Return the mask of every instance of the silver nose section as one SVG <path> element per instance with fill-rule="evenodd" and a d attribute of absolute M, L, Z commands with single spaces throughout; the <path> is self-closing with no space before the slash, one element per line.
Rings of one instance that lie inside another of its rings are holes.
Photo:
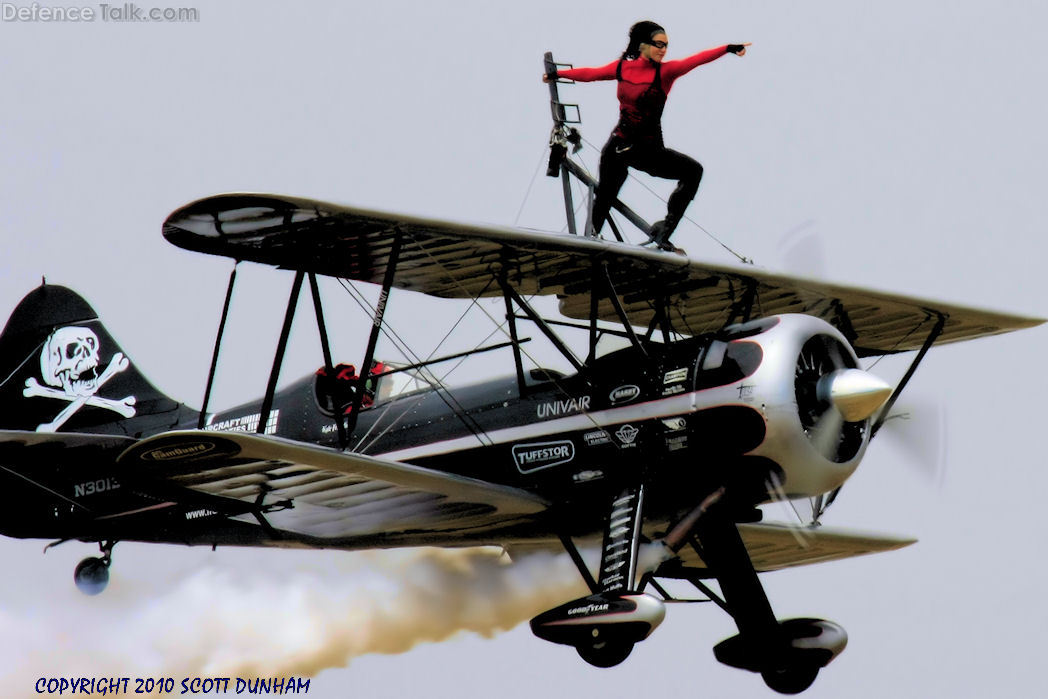
<path fill-rule="evenodd" d="M 817 394 L 820 399 L 828 401 L 839 411 L 846 421 L 853 422 L 860 421 L 870 417 L 882 406 L 892 393 L 892 388 L 883 380 L 865 371 L 858 369 L 841 369 L 821 377 L 817 385 Z"/>

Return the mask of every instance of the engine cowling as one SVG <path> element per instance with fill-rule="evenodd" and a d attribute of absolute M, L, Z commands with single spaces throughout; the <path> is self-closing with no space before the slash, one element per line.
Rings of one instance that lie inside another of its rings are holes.
<path fill-rule="evenodd" d="M 718 370 L 718 358 L 732 355 L 731 345 L 748 342 L 759 347 L 759 366 L 746 372 L 745 378 L 697 393 L 696 409 L 743 403 L 761 414 L 766 424 L 764 440 L 747 454 L 766 458 L 777 465 L 787 497 L 807 497 L 829 492 L 843 484 L 859 465 L 869 442 L 871 420 L 892 392 L 886 382 L 859 368 L 858 358 L 846 338 L 833 326 L 819 318 L 798 314 L 783 314 L 732 327 L 705 349 L 699 373 Z"/>

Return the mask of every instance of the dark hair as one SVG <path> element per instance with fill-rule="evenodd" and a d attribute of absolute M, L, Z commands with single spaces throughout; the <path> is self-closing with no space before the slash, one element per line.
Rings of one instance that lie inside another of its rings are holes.
<path fill-rule="evenodd" d="M 649 43 L 653 36 L 660 33 L 665 33 L 664 28 L 658 24 L 652 21 L 645 20 L 636 23 L 630 28 L 629 35 L 629 42 L 626 49 L 622 55 L 622 60 L 630 60 L 640 57 L 640 52 L 639 47 L 641 43 Z"/>

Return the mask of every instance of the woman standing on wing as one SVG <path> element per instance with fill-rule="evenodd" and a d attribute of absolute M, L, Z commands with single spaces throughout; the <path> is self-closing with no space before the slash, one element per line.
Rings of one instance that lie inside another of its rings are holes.
<path fill-rule="evenodd" d="M 652 21 L 641 21 L 631 26 L 628 45 L 620 59 L 602 67 L 564 69 L 543 76 L 543 82 L 564 78 L 583 82 L 615 79 L 618 83 L 617 94 L 620 104 L 620 118 L 601 154 L 599 168 L 599 179 L 591 217 L 593 236 L 600 232 L 610 208 L 626 178 L 629 166 L 657 177 L 678 180 L 678 185 L 669 199 L 666 218 L 652 225 L 651 237 L 661 249 L 684 253 L 668 241 L 697 190 L 703 173 L 701 164 L 685 155 L 664 146 L 661 127 L 661 117 L 668 93 L 676 79 L 702 64 L 715 60 L 729 52 L 742 56 L 749 44 L 731 44 L 707 50 L 680 60 L 663 62 L 669 42 L 665 30 Z"/>

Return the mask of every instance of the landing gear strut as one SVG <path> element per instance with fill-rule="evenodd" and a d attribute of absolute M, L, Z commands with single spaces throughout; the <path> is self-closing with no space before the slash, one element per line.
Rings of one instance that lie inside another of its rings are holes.
<path fill-rule="evenodd" d="M 74 581 L 78 589 L 84 594 L 93 596 L 101 593 L 107 586 L 109 579 L 109 569 L 112 557 L 112 550 L 117 542 L 99 542 L 99 546 L 102 553 L 102 557 L 89 557 L 82 560 L 77 566 L 74 572 Z"/>
<path fill-rule="evenodd" d="M 666 612 L 662 601 L 635 589 L 643 495 L 643 486 L 638 484 L 625 487 L 609 500 L 599 577 L 595 581 L 569 538 L 563 535 L 562 541 L 591 590 L 591 595 L 568 602 L 533 618 L 530 623 L 533 633 L 540 638 L 556 643 L 573 646 L 581 658 L 593 666 L 607 668 L 623 662 L 631 653 L 635 644 L 644 639 L 660 624 Z"/>

